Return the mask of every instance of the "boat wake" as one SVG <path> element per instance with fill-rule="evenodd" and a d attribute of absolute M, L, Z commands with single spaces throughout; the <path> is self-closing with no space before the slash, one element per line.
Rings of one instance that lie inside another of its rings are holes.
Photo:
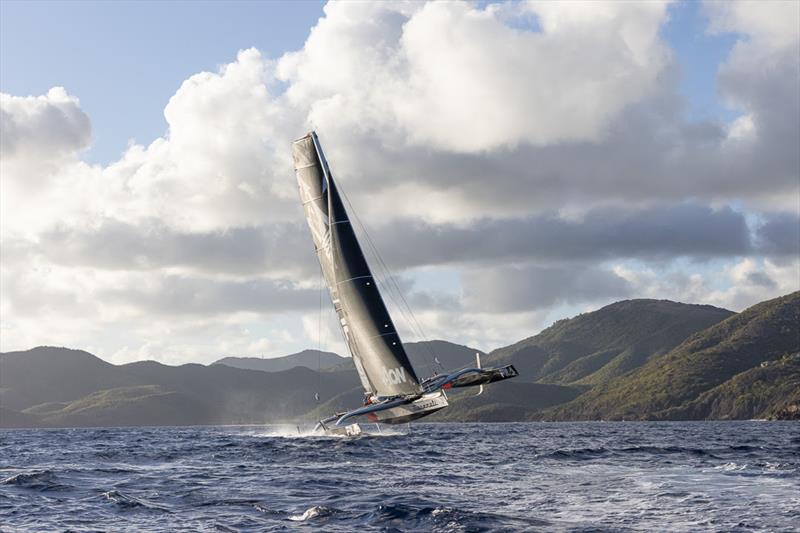
<path fill-rule="evenodd" d="M 408 436 L 411 431 L 407 426 L 392 426 L 388 427 L 384 425 L 374 424 L 360 424 L 361 432 L 358 436 L 352 436 L 341 434 L 325 433 L 324 431 L 316 430 L 313 425 L 286 425 L 271 426 L 267 429 L 251 433 L 250 435 L 254 437 L 294 439 L 352 439 Z"/>

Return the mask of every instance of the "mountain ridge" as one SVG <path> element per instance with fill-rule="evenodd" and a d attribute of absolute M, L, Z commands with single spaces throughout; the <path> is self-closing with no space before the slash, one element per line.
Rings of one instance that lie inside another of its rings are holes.
<path fill-rule="evenodd" d="M 679 410 L 683 404 L 697 400 L 701 395 L 762 364 L 776 361 L 800 351 L 800 290 L 787 295 L 759 303 L 708 328 L 692 335 L 668 353 L 613 381 L 591 390 L 571 402 L 552 411 L 547 415 L 560 419 L 656 419 L 669 418 L 669 409 L 675 415 L 682 412 L 686 416 L 693 411 L 687 409 Z M 788 363 L 785 368 L 790 380 L 794 375 L 794 366 Z M 759 414 L 750 412 L 746 418 L 751 418 Z"/>
<path fill-rule="evenodd" d="M 720 308 L 658 300 L 626 300 L 558 322 L 534 336 L 483 355 L 484 365 L 513 362 L 523 375 L 510 382 L 490 386 L 477 398 L 469 388 L 463 393 L 450 392 L 451 407 L 429 418 L 430 422 L 462 421 L 557 420 L 618 418 L 663 420 L 716 418 L 791 418 L 800 416 L 800 340 L 800 319 L 800 292 L 761 303 L 737 314 Z M 238 368 L 222 364 L 169 366 L 153 360 L 114 365 L 84 351 L 50 346 L 0 354 L 0 427 L 59 427 L 81 425 L 160 425 L 262 423 L 296 420 L 311 421 L 341 409 L 358 407 L 363 394 L 350 359 L 329 353 L 343 361 L 319 372 L 301 365 L 275 372 Z M 473 365 L 475 349 L 444 341 L 405 345 L 416 368 L 443 371 Z M 638 388 L 624 389 L 644 376 L 680 375 L 692 393 L 670 396 L 645 378 Z M 704 360 L 715 379 L 691 369 Z M 692 358 L 698 354 L 717 353 L 710 360 Z M 429 365 L 435 356 L 442 365 Z"/>

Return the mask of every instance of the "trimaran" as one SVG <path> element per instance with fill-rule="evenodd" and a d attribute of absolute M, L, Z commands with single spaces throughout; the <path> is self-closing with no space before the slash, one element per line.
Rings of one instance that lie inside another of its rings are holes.
<path fill-rule="evenodd" d="M 346 342 L 365 392 L 364 406 L 347 412 L 339 413 L 319 421 L 315 430 L 350 435 L 361 433 L 358 419 L 390 424 L 405 423 L 429 415 L 448 406 L 445 389 L 478 386 L 518 376 L 513 365 L 483 369 L 478 355 L 476 367 L 466 368 L 446 373 L 437 373 L 428 379 L 420 380 L 408 357 L 362 251 L 315 131 L 293 142 L 292 148 L 294 165 L 302 202 L 324 278 Z"/>

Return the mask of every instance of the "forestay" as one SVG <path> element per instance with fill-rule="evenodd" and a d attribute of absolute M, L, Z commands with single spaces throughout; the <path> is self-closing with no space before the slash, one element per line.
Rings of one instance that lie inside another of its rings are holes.
<path fill-rule="evenodd" d="M 418 378 L 409 360 L 366 261 L 342 202 L 316 134 L 313 132 L 293 143 L 293 159 L 302 201 L 317 253 L 336 313 L 365 391 L 380 397 L 419 394 L 421 389 Z"/>

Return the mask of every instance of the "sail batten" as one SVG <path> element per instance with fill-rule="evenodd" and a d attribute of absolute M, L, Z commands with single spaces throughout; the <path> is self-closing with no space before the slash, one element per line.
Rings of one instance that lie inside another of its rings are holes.
<path fill-rule="evenodd" d="M 313 132 L 293 143 L 293 156 L 301 199 L 317 253 L 344 336 L 366 393 L 380 397 L 418 394 L 421 389 L 417 376 L 410 362 L 359 244 L 316 135 Z"/>

